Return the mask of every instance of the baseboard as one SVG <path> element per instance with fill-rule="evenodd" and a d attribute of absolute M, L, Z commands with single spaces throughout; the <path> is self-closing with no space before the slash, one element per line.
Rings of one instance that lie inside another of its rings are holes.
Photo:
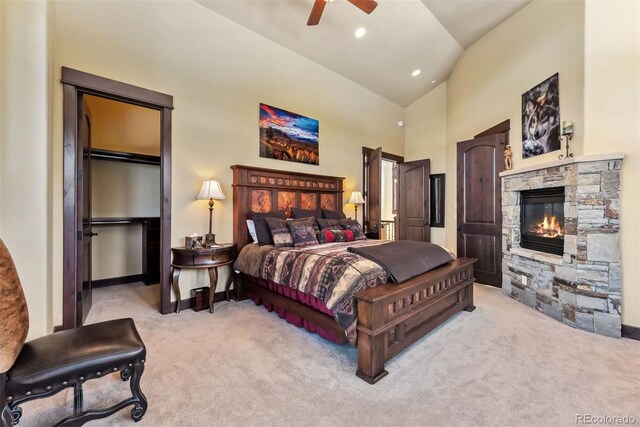
<path fill-rule="evenodd" d="M 53 331 L 54 333 L 59 332 L 63 330 L 63 325 L 56 325 L 53 327 Z"/>
<path fill-rule="evenodd" d="M 185 299 L 181 299 L 180 304 L 180 309 L 182 310 L 191 309 L 191 298 L 187 298 Z M 226 292 L 222 291 L 214 293 L 214 303 L 226 300 Z M 166 314 L 175 313 L 175 308 L 176 302 L 172 301 L 170 306 L 170 310 L 162 313 L 162 314 Z M 234 299 L 235 295 L 235 290 L 231 289 L 230 292 L 230 298 Z"/>
<path fill-rule="evenodd" d="M 622 337 L 640 341 L 640 328 L 638 327 L 623 324 L 621 333 Z"/>
<path fill-rule="evenodd" d="M 138 275 L 133 275 L 117 277 L 105 279 L 96 280 L 92 281 L 92 288 L 98 288 L 117 285 L 139 282 L 143 281 L 144 275 L 142 274 L 136 274 Z"/>

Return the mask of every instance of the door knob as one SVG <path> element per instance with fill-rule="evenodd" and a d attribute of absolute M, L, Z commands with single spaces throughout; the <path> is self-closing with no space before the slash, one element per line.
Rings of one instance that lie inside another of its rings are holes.
<path fill-rule="evenodd" d="M 460 225 L 457 226 L 457 231 L 462 231 L 462 226 Z"/>
<path fill-rule="evenodd" d="M 85 233 L 85 235 L 93 237 L 93 236 L 97 236 L 98 234 L 99 233 L 89 232 L 87 233 Z"/>

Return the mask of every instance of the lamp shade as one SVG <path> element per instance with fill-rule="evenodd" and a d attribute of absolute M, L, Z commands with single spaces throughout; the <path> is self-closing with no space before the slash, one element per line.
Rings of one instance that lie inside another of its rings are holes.
<path fill-rule="evenodd" d="M 207 200 L 212 199 L 220 200 L 221 199 L 225 199 L 225 196 L 221 189 L 220 185 L 218 181 L 211 179 L 209 179 L 204 181 L 201 189 L 196 199 L 203 199 Z"/>
<path fill-rule="evenodd" d="M 360 191 L 353 191 L 351 194 L 351 196 L 347 203 L 362 204 L 366 203 L 365 202 L 362 195 Z"/>

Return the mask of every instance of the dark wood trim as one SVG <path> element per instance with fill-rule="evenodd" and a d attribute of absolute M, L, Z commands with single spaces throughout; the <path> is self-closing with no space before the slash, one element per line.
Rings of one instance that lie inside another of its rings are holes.
<path fill-rule="evenodd" d="M 139 282 L 143 282 L 144 274 L 137 274 L 135 275 L 124 276 L 104 279 L 94 280 L 92 282 L 92 288 L 98 288 L 111 286 Z"/>
<path fill-rule="evenodd" d="M 629 325 L 624 325 L 623 323 L 622 327 L 621 334 L 622 337 L 640 341 L 640 327 L 637 327 Z"/>
<path fill-rule="evenodd" d="M 510 119 L 508 119 L 504 121 L 478 134 L 473 137 L 475 138 L 501 133 L 510 131 Z"/>
<path fill-rule="evenodd" d="M 103 95 L 108 98 L 130 103 L 149 106 L 155 109 L 166 108 L 173 109 L 173 97 L 170 95 L 102 77 L 63 66 L 62 71 L 61 83 L 73 86 L 86 92 L 98 95 Z"/>
<path fill-rule="evenodd" d="M 383 151 L 382 153 L 382 157 L 383 159 L 393 161 L 397 163 L 403 163 L 404 161 L 404 157 L 402 156 L 397 155 L 389 153 Z M 363 155 L 367 155 L 373 151 L 375 150 L 370 148 L 362 146 L 362 153 Z"/>
<path fill-rule="evenodd" d="M 344 180 L 344 177 L 298 172 L 280 170 L 276 169 L 256 167 L 245 165 L 232 165 L 231 168 L 233 170 L 248 170 L 255 173 L 274 174 L 280 174 L 292 177 L 301 177 L 305 179 L 312 179 L 335 180 Z M 299 187 L 305 190 L 311 190 L 311 188 Z M 275 188 L 275 185 L 269 185 L 269 188 Z M 248 182 L 244 184 L 248 186 L 252 184 Z M 255 186 L 260 186 L 259 184 L 255 184 Z M 291 189 L 291 187 L 287 187 L 285 188 Z"/>
<path fill-rule="evenodd" d="M 78 251 L 76 214 L 77 210 L 77 162 L 78 154 L 77 150 L 78 130 L 78 94 L 75 86 L 64 84 L 63 89 L 63 114 L 64 118 L 63 129 L 63 230 L 63 329 L 70 329 L 76 327 L 76 310 L 77 261 Z"/>
<path fill-rule="evenodd" d="M 102 149 L 91 149 L 91 157 L 94 159 L 122 162 L 140 164 L 153 165 L 160 166 L 162 157 L 158 156 L 141 154 L 115 151 Z"/>
<path fill-rule="evenodd" d="M 160 214 L 161 218 L 160 279 L 160 312 L 165 313 L 171 312 L 170 260 L 171 256 L 171 123 L 173 104 L 173 97 L 169 95 L 65 67 L 62 67 L 63 99 L 63 138 L 64 142 L 63 167 L 63 187 L 64 191 L 63 208 L 63 329 L 70 329 L 78 326 L 76 294 L 78 279 L 77 275 L 78 247 L 77 232 L 77 219 L 79 212 L 77 188 L 78 179 L 77 172 L 78 152 L 78 101 L 85 94 L 95 95 L 114 100 L 137 105 L 161 111 L 161 153 L 160 157 L 161 179 L 161 199 Z"/>
<path fill-rule="evenodd" d="M 445 201 L 446 175 L 445 173 L 438 174 L 430 174 L 430 227 L 434 227 L 445 228 L 445 210 L 446 206 Z"/>
<path fill-rule="evenodd" d="M 171 255 L 171 177 L 172 155 L 171 132 L 172 134 L 172 108 L 164 108 L 161 112 L 162 139 L 161 146 L 161 174 L 162 178 L 161 187 L 161 212 L 160 273 L 161 294 L 160 307 L 160 312 L 164 314 L 172 312 L 171 295 L 171 279 L 170 275 Z"/>

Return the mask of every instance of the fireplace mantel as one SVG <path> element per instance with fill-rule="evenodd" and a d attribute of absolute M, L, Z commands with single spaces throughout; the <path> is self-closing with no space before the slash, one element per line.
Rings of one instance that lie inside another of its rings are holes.
<path fill-rule="evenodd" d="M 624 153 L 609 153 L 605 154 L 601 154 L 573 157 L 568 159 L 558 160 L 550 162 L 523 167 L 513 170 L 504 171 L 499 173 L 499 177 L 503 177 L 520 174 L 532 171 L 541 170 L 554 167 L 577 163 L 594 162 L 616 160 L 622 160 L 624 157 Z"/>

